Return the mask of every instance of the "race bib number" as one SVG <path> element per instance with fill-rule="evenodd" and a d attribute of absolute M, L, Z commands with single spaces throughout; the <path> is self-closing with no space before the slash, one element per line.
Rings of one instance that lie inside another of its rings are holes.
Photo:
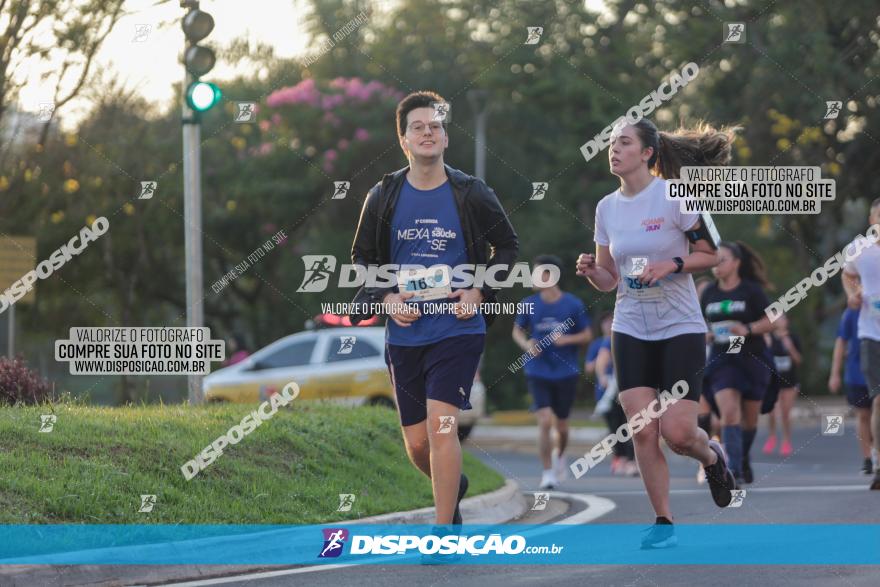
<path fill-rule="evenodd" d="M 659 282 L 651 286 L 645 283 L 640 282 L 636 277 L 624 276 L 625 284 L 625 291 L 627 295 L 641 301 L 648 301 L 653 302 L 662 301 L 665 297 L 662 287 Z"/>
<path fill-rule="evenodd" d="M 451 294 L 451 273 L 448 266 L 434 268 L 416 269 L 407 269 L 398 273 L 398 286 L 400 293 L 411 293 L 416 294 L 408 301 L 424 301 L 445 298 Z"/>
<path fill-rule="evenodd" d="M 790 356 L 774 356 L 774 361 L 777 372 L 785 372 L 790 370 L 792 366 L 792 360 Z"/>
<path fill-rule="evenodd" d="M 732 334 L 731 331 L 732 326 L 737 322 L 729 320 L 727 321 L 722 321 L 709 323 L 711 330 L 716 343 L 724 343 L 726 344 Z"/>

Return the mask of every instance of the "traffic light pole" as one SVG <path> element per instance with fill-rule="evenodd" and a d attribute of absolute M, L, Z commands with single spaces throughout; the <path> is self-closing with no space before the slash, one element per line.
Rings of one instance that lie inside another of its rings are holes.
<path fill-rule="evenodd" d="M 186 285 L 187 327 L 201 327 L 205 324 L 203 307 L 202 236 L 200 130 L 200 123 L 197 116 L 188 105 L 186 99 L 186 92 L 194 77 L 186 70 L 183 88 L 182 120 L 184 200 L 185 275 Z M 203 402 L 202 383 L 202 375 L 188 375 L 188 399 L 190 404 L 197 404 Z"/>

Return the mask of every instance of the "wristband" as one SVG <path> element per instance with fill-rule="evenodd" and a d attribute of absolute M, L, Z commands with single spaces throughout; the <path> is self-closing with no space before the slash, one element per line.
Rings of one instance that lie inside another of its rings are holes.
<path fill-rule="evenodd" d="M 752 328 L 750 323 L 747 323 L 746 325 L 748 336 L 752 336 L 753 335 Z"/>

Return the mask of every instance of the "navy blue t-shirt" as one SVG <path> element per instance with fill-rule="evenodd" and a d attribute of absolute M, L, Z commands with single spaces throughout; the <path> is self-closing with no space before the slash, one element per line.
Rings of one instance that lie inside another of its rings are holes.
<path fill-rule="evenodd" d="M 848 385 L 866 385 L 866 381 L 861 371 L 860 364 L 860 342 L 858 336 L 858 322 L 860 311 L 847 308 L 842 316 L 838 331 L 837 336 L 845 341 L 847 345 L 846 350 L 846 356 L 844 366 L 844 383 Z"/>
<path fill-rule="evenodd" d="M 451 267 L 468 262 L 467 253 L 452 189 L 448 181 L 431 190 L 417 190 L 405 179 L 392 219 L 391 262 L 398 265 L 420 265 L 426 267 L 445 264 Z M 400 327 L 392 320 L 387 320 L 386 341 L 391 344 L 406 346 L 420 346 L 430 344 L 449 337 L 470 334 L 486 334 L 485 319 L 479 313 L 468 320 L 460 320 L 450 313 L 424 313 L 408 327 Z M 425 302 L 414 302 L 418 305 L 447 303 L 446 298 Z"/>
<path fill-rule="evenodd" d="M 534 313 L 519 313 L 515 320 L 516 325 L 528 332 L 530 338 L 540 341 L 558 326 L 562 335 L 577 334 L 590 327 L 590 320 L 580 299 L 572 294 L 564 292 L 559 300 L 551 304 L 542 301 L 539 293 L 523 299 L 522 304 L 533 304 Z M 578 363 L 578 345 L 555 346 L 548 339 L 540 354 L 525 363 L 524 368 L 526 376 L 557 380 L 580 375 L 580 369 Z M 568 326 L 564 325 L 568 319 L 572 319 Z"/>

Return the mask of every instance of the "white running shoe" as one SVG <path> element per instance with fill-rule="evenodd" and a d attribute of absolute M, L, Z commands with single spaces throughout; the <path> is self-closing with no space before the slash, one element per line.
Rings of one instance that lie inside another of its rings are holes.
<path fill-rule="evenodd" d="M 538 489 L 554 489 L 559 483 L 552 469 L 543 471 L 540 485 Z"/>
<path fill-rule="evenodd" d="M 554 449 L 552 453 L 552 469 L 558 481 L 565 481 L 568 477 L 568 464 L 566 456 L 564 454 L 560 456 L 557 449 Z"/>
<path fill-rule="evenodd" d="M 696 478 L 699 485 L 705 484 L 706 480 L 706 474 L 704 468 L 702 464 L 698 464 L 698 470 Z"/>
<path fill-rule="evenodd" d="M 623 468 L 623 475 L 631 477 L 636 477 L 640 475 L 640 471 L 636 462 L 634 461 L 628 460 Z"/>

